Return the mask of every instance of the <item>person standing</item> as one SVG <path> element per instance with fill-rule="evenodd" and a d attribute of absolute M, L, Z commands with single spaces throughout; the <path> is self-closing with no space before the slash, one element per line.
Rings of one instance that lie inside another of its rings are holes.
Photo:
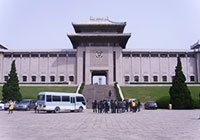
<path fill-rule="evenodd" d="M 122 102 L 122 113 L 124 113 L 126 108 L 126 101 L 124 99 Z"/>
<path fill-rule="evenodd" d="M 13 101 L 11 100 L 10 99 L 9 106 L 9 115 L 11 113 L 12 114 L 13 113 L 14 105 Z"/>
<path fill-rule="evenodd" d="M 136 112 L 136 108 L 135 110 L 136 106 L 136 104 L 133 100 L 132 103 L 132 109 L 133 113 Z"/>
<path fill-rule="evenodd" d="M 108 104 L 108 111 L 110 111 L 111 107 L 111 103 L 109 99 L 107 102 Z"/>
<path fill-rule="evenodd" d="M 38 107 L 37 100 L 34 105 L 35 114 L 38 110 L 39 113 Z"/>
<path fill-rule="evenodd" d="M 128 112 L 129 107 L 129 103 L 126 99 L 126 111 Z"/>
<path fill-rule="evenodd" d="M 95 99 L 92 103 L 92 106 L 93 112 L 97 113 L 97 101 Z"/>
<path fill-rule="evenodd" d="M 108 113 L 109 107 L 108 103 L 105 99 L 105 113 Z"/>
<path fill-rule="evenodd" d="M 101 101 L 97 102 L 97 110 L 99 114 L 100 112 L 100 102 Z"/>
<path fill-rule="evenodd" d="M 130 99 L 129 104 L 130 112 L 132 112 L 132 107 L 133 109 L 132 105 L 132 101 Z"/>
<path fill-rule="evenodd" d="M 138 111 L 139 112 L 140 112 L 140 108 L 141 104 L 139 100 L 138 101 L 137 105 Z"/>

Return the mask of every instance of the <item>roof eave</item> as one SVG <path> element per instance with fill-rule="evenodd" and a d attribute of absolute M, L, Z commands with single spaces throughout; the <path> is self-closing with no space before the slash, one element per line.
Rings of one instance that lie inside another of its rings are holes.
<path fill-rule="evenodd" d="M 117 38 L 121 37 L 121 39 L 119 39 L 120 46 L 124 49 L 125 49 L 127 43 L 129 38 L 131 37 L 131 34 L 127 34 L 117 35 L 119 34 L 111 35 L 107 35 L 109 34 L 103 35 L 98 35 L 100 34 L 96 35 L 86 35 L 88 36 L 78 34 L 72 35 L 74 34 L 70 34 L 66 35 L 68 36 L 72 44 L 74 49 L 76 49 L 78 46 L 80 42 L 81 39 L 82 41 L 83 37 L 85 41 L 86 39 L 84 38 L 88 37 L 92 37 L 96 39 L 97 38 L 101 38 L 101 39 L 103 38 L 111 40 L 112 39 L 117 42 L 115 38 Z"/>

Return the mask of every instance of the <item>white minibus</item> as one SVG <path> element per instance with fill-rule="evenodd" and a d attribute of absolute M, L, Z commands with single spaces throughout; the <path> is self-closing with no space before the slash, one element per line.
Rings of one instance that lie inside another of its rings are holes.
<path fill-rule="evenodd" d="M 72 93 L 54 92 L 40 92 L 38 95 L 37 106 L 38 104 L 37 110 L 40 111 L 54 112 L 57 113 L 67 111 L 77 111 L 82 112 L 85 108 L 86 110 L 86 101 L 83 95 L 82 94 Z"/>

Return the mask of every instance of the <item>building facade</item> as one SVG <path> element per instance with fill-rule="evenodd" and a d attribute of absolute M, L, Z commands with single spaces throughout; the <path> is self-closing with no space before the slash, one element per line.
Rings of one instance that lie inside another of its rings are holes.
<path fill-rule="evenodd" d="M 186 77 L 186 82 L 200 82 L 200 50 L 199 52 L 200 43 L 198 42 L 191 46 L 191 50 L 127 50 L 126 47 L 127 42 L 131 35 L 130 33 L 123 33 L 126 23 L 127 22 L 113 22 L 106 18 L 90 18 L 89 22 L 77 23 L 72 23 L 75 33 L 73 34 L 67 34 L 73 46 L 73 49 L 51 50 L 9 50 L 0 44 L 0 82 L 5 82 L 8 78 L 8 74 L 10 70 L 12 61 L 15 60 L 19 81 L 28 83 L 35 82 L 44 82 L 48 83 L 53 82 L 68 82 L 71 84 L 80 84 L 84 82 L 87 84 L 94 84 L 93 77 L 96 76 L 102 76 L 106 77 L 106 84 L 110 85 L 117 81 L 121 85 L 127 84 L 131 82 L 171 82 L 175 73 L 175 67 L 177 64 L 177 57 L 180 56 L 182 63 L 183 71 Z"/>

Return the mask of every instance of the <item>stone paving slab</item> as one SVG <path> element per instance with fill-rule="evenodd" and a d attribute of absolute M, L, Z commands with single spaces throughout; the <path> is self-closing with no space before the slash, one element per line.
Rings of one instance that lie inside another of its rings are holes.
<path fill-rule="evenodd" d="M 143 110 L 138 113 L 132 113 L 110 114 L 112 113 L 104 114 L 100 114 L 92 113 L 92 110 L 88 109 L 81 113 L 69 113 L 51 114 L 44 113 L 36 114 L 32 111 L 27 112 L 25 111 L 16 111 L 10 116 L 7 111 L 0 111 L 0 140 L 20 140 L 24 139 L 31 140 L 94 140 L 127 140 L 125 139 L 134 140 L 147 140 L 151 139 L 160 140 L 200 140 L 200 119 L 198 119 L 200 114 L 200 110 Z"/>

